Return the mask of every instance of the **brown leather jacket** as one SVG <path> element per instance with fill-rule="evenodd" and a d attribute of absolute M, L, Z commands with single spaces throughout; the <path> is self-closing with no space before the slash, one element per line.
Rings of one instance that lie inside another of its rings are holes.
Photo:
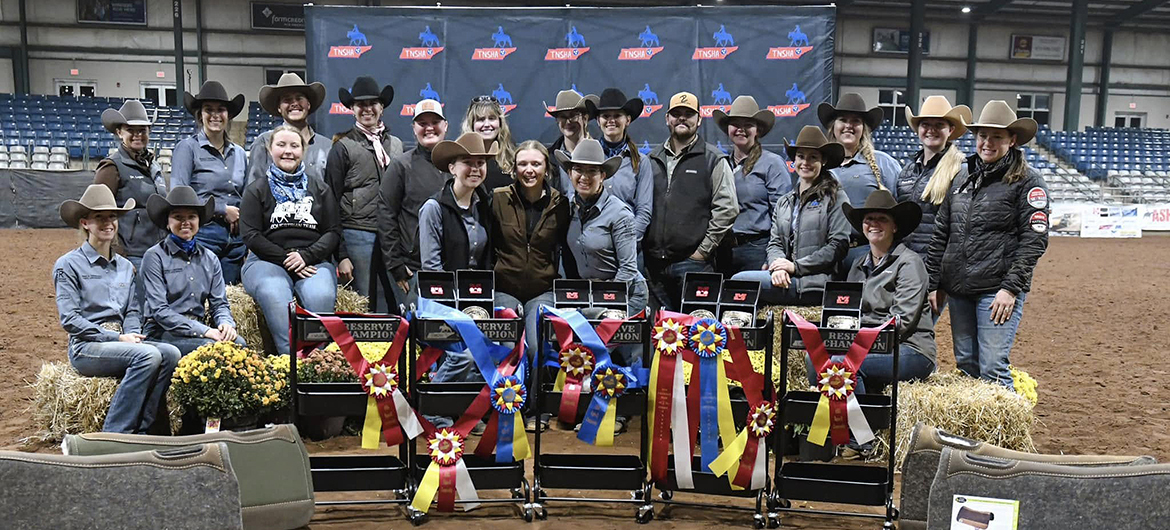
<path fill-rule="evenodd" d="M 552 290 L 553 280 L 558 277 L 559 246 L 568 227 L 569 210 L 567 199 L 546 181 L 545 188 L 547 199 L 532 234 L 528 234 L 528 226 L 524 204 L 520 196 L 516 183 L 495 189 L 493 193 L 492 210 L 494 218 L 492 240 L 496 253 L 495 274 L 496 288 L 525 302 L 541 294 Z"/>

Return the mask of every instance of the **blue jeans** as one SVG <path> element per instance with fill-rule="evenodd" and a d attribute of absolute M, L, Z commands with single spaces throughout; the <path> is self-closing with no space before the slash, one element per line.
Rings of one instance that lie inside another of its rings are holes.
<path fill-rule="evenodd" d="M 370 285 L 371 277 L 371 266 L 376 232 L 354 229 L 343 229 L 344 244 L 353 268 L 353 281 L 351 285 L 360 295 L 368 297 L 371 291 Z M 381 300 L 371 300 L 371 306 L 378 312 L 385 312 L 385 301 L 383 297 Z"/>
<path fill-rule="evenodd" d="M 791 282 L 788 288 L 774 286 L 771 279 L 771 272 L 766 270 L 753 270 L 736 273 L 731 279 L 737 280 L 758 281 L 761 287 L 760 300 L 763 304 L 772 305 L 797 305 L 801 306 L 820 305 L 823 300 L 823 291 L 818 290 L 808 291 L 802 294 L 797 291 L 795 281 Z"/>
<path fill-rule="evenodd" d="M 539 305 L 555 306 L 555 298 L 553 292 L 548 291 L 523 302 L 509 294 L 496 291 L 494 304 L 498 307 L 506 307 L 515 309 L 519 306 L 523 306 L 525 340 L 527 348 L 526 352 L 528 363 L 528 372 L 530 380 L 537 354 Z"/>
<path fill-rule="evenodd" d="M 195 237 L 196 241 L 213 252 L 219 258 L 225 284 L 238 284 L 240 280 L 240 272 L 247 250 L 240 235 L 234 235 L 230 234 L 228 227 L 218 222 L 211 222 L 204 226 L 201 226 Z"/>
<path fill-rule="evenodd" d="M 767 263 L 767 245 L 769 241 L 767 236 L 735 246 L 722 247 L 720 257 L 719 269 L 728 279 L 738 272 L 759 270 Z"/>
<path fill-rule="evenodd" d="M 681 303 L 681 293 L 685 276 L 689 272 L 713 272 L 713 265 L 708 261 L 699 261 L 687 257 L 681 261 L 673 263 L 664 263 L 647 260 L 646 266 L 648 274 L 647 283 L 649 292 L 653 297 L 657 308 L 672 311 L 679 311 Z"/>
<path fill-rule="evenodd" d="M 1009 356 L 1022 314 L 1026 293 L 1019 294 L 1009 319 L 1003 324 L 996 324 L 991 321 L 990 307 L 996 295 L 992 293 L 970 298 L 951 295 L 949 301 L 953 347 L 957 368 L 971 376 L 998 383 L 1010 389 L 1014 389 L 1009 367 Z"/>
<path fill-rule="evenodd" d="M 133 433 L 146 433 L 154 421 L 161 401 L 170 385 L 173 371 L 180 358 L 180 351 L 170 344 L 147 341 L 140 343 L 71 341 L 68 353 L 71 365 L 80 374 L 89 377 L 121 377 L 121 382 L 113 397 L 103 427 L 104 432 Z"/>
<path fill-rule="evenodd" d="M 880 392 L 894 380 L 893 367 L 893 356 L 889 354 L 869 353 L 861 365 L 856 379 L 855 392 L 859 394 L 867 394 L 867 387 L 874 393 Z M 934 372 L 935 364 L 908 345 L 902 344 L 899 348 L 900 355 L 897 381 L 908 381 L 924 379 Z M 815 372 L 810 356 L 805 354 L 805 363 L 809 381 L 811 385 L 816 386 L 819 377 Z M 832 355 L 832 362 L 842 362 L 845 355 Z"/>
<path fill-rule="evenodd" d="M 170 344 L 179 350 L 181 356 L 186 356 L 200 347 L 205 345 L 214 343 L 215 341 L 209 338 L 203 337 L 187 337 L 176 335 L 168 331 L 162 331 L 156 330 L 148 334 L 148 340 Z M 234 343 L 242 347 L 247 347 L 247 343 L 238 335 Z"/>
<path fill-rule="evenodd" d="M 336 300 L 336 274 L 334 264 L 326 262 L 315 264 L 318 273 L 308 278 L 295 278 L 280 265 L 265 261 L 250 252 L 242 269 L 243 286 L 249 295 L 254 299 L 264 315 L 278 354 L 287 355 L 290 349 L 289 305 L 294 299 L 294 292 L 302 307 L 314 312 L 333 312 Z"/>

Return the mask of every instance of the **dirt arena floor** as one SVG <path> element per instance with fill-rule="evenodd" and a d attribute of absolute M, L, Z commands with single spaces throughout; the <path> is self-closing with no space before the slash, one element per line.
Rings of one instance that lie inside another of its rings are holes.
<path fill-rule="evenodd" d="M 1161 461 L 1170 460 L 1170 385 L 1165 384 L 1170 367 L 1166 357 L 1170 349 L 1170 237 L 1155 236 L 1137 240 L 1091 240 L 1054 238 L 1037 270 L 1013 353 L 1013 363 L 1031 373 L 1039 382 L 1039 424 L 1033 433 L 1040 452 L 1079 454 L 1108 453 L 1153 455 Z M 0 386 L 0 449 L 51 450 L 21 446 L 20 440 L 32 434 L 27 412 L 31 383 L 43 361 L 64 360 L 67 337 L 57 322 L 50 272 L 55 258 L 80 243 L 72 230 L 0 230 L 0 301 L 0 320 L 8 331 L 0 343 L 0 377 L 8 383 Z M 556 529 L 633 527 L 632 506 L 549 505 L 550 518 L 531 527 Z M 311 529 L 386 528 L 410 527 L 395 508 L 320 508 Z M 466 514 L 432 514 L 428 528 L 501 529 L 521 524 L 509 507 L 492 507 Z M 649 527 L 691 529 L 725 526 L 750 527 L 750 516 L 711 510 L 675 508 L 667 519 L 660 517 Z M 880 521 L 786 515 L 784 528 L 880 528 Z M 941 369 L 953 369 L 947 315 L 938 324 Z M 357 444 L 353 438 L 308 444 L 311 452 L 345 451 Z M 634 451 L 637 435 L 633 432 L 619 437 L 616 451 Z M 550 432 L 544 443 L 566 447 L 571 433 Z"/>

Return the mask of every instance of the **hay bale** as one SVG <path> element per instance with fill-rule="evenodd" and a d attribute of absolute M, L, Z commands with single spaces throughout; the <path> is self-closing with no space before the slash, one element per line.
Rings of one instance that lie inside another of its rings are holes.
<path fill-rule="evenodd" d="M 77 434 L 101 431 L 111 402 L 121 380 L 109 377 L 86 377 L 79 374 L 67 363 L 52 362 L 43 364 L 35 382 L 31 384 L 33 396 L 31 407 L 32 420 L 36 431 L 28 440 L 46 442 L 54 442 L 62 440 L 66 434 Z M 178 422 L 182 411 L 168 401 L 168 409 L 173 429 Z"/>
<path fill-rule="evenodd" d="M 804 350 L 790 350 L 788 354 L 788 372 L 785 377 L 787 390 L 804 390 L 809 387 L 806 364 L 804 360 L 807 354 Z M 768 311 L 772 312 L 776 326 L 781 324 L 785 310 L 791 310 L 810 322 L 820 323 L 822 308 L 818 306 L 767 306 L 760 309 L 757 318 L 765 318 Z M 782 333 L 777 329 L 774 335 L 774 352 L 773 365 L 774 383 L 779 383 L 780 364 L 779 357 L 782 351 Z"/>
<path fill-rule="evenodd" d="M 237 324 L 237 332 L 244 340 L 248 348 L 258 351 L 265 351 L 265 342 L 264 338 L 267 333 L 267 325 L 262 312 L 252 298 L 241 285 L 228 285 L 226 293 L 233 317 Z M 349 288 L 338 286 L 335 310 L 339 312 L 351 312 L 360 313 L 367 312 L 369 304 L 368 298 L 361 295 Z"/>
<path fill-rule="evenodd" d="M 335 309 L 338 312 L 364 313 L 369 311 L 369 301 L 368 297 L 363 296 L 348 287 L 339 286 L 338 288 Z"/>

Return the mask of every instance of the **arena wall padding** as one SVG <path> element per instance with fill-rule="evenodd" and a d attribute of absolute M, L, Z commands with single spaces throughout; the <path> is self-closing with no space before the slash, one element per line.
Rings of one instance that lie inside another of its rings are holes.
<path fill-rule="evenodd" d="M 93 171 L 55 171 L 8 169 L 0 169 L 0 228 L 62 228 L 66 227 L 59 214 L 59 204 L 68 199 L 77 199 L 82 195 L 87 186 L 93 183 Z"/>

